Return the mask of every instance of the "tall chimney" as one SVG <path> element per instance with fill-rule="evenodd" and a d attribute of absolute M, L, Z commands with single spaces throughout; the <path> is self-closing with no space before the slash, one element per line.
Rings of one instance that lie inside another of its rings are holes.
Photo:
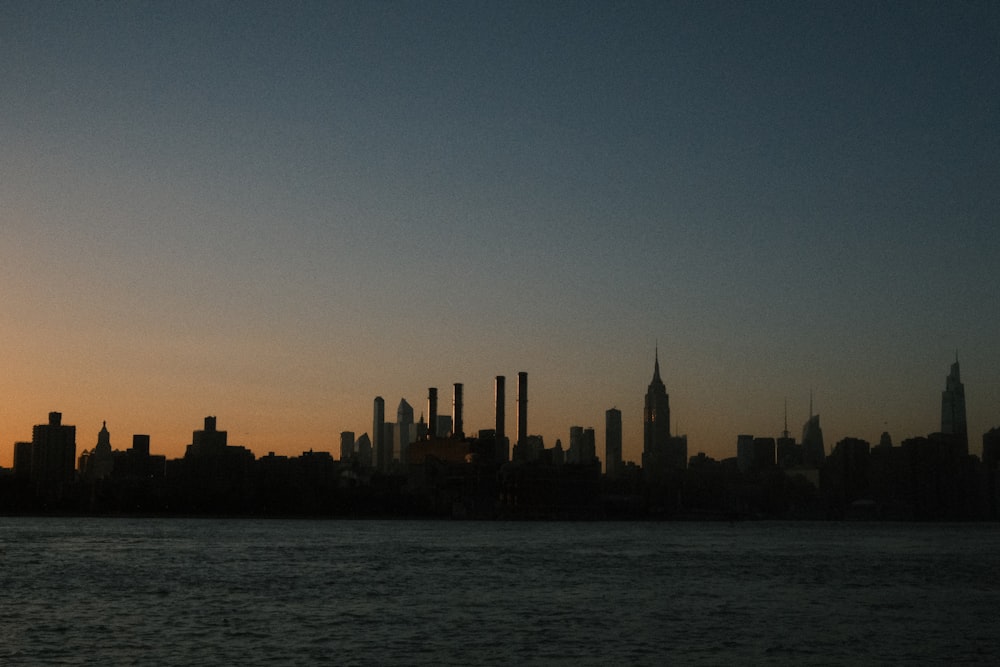
<path fill-rule="evenodd" d="M 495 383 L 495 415 L 496 419 L 495 430 L 495 436 L 498 441 L 502 441 L 505 436 L 505 376 L 496 376 Z"/>
<path fill-rule="evenodd" d="M 453 435 L 460 439 L 464 437 L 463 422 L 463 383 L 454 383 L 453 406 Z"/>
<path fill-rule="evenodd" d="M 429 439 L 433 439 L 437 437 L 436 428 L 437 430 L 437 388 L 432 387 L 428 389 L 428 411 L 429 415 L 428 420 L 428 435 Z"/>
<path fill-rule="evenodd" d="M 517 416 L 517 445 L 522 446 L 526 443 L 527 437 L 527 372 L 518 372 Z"/>

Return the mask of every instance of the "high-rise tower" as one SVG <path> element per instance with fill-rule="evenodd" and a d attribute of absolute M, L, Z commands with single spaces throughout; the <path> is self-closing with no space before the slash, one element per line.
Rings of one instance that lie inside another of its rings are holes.
<path fill-rule="evenodd" d="M 518 372 L 518 378 L 517 395 L 516 404 L 517 440 L 516 445 L 520 447 L 526 444 L 527 436 L 527 416 L 528 394 L 528 376 L 527 372 Z"/>
<path fill-rule="evenodd" d="M 810 391 L 810 407 L 809 411 L 810 417 L 804 425 L 802 433 L 802 447 L 803 463 L 807 466 L 820 468 L 825 460 L 825 448 L 822 430 L 820 426 L 819 414 L 813 414 L 813 407 L 812 394 Z"/>
<path fill-rule="evenodd" d="M 414 410 L 406 400 L 402 397 L 397 409 L 396 431 L 395 435 L 397 440 L 394 449 L 398 451 L 398 458 L 400 463 L 406 465 L 408 462 L 409 445 L 416 439 L 416 428 L 414 424 Z"/>
<path fill-rule="evenodd" d="M 610 408 L 606 413 L 605 454 L 606 473 L 609 478 L 616 478 L 620 476 L 622 465 L 622 420 L 621 411 L 616 408 Z"/>
<path fill-rule="evenodd" d="M 686 468 L 687 460 L 687 444 L 685 436 L 671 437 L 670 432 L 670 416 L 669 397 L 660 376 L 657 347 L 655 352 L 653 377 L 648 387 L 645 398 L 643 415 L 644 423 L 644 442 L 642 458 L 644 472 L 650 480 L 664 479 L 673 470 L 682 470 Z"/>
<path fill-rule="evenodd" d="M 657 347 L 655 353 L 654 372 L 645 397 L 643 419 L 644 417 L 644 454 L 655 450 L 665 445 L 670 436 L 670 418 L 669 397 L 660 376 Z"/>
<path fill-rule="evenodd" d="M 391 443 L 385 443 L 384 399 L 380 396 L 374 398 L 373 414 L 373 446 L 375 461 L 375 467 L 382 472 L 387 471 L 391 463 Z"/>
<path fill-rule="evenodd" d="M 956 353 L 956 360 L 951 366 L 949 375 L 946 380 L 946 387 L 942 394 L 941 425 L 941 433 L 955 437 L 955 441 L 962 449 L 964 453 L 968 454 L 968 436 L 967 429 L 964 385 L 960 379 L 959 362 Z"/>

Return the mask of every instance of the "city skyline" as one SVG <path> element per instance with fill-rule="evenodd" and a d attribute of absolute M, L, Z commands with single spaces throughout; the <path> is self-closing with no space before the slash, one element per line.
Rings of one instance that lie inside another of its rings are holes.
<path fill-rule="evenodd" d="M 355 438 L 368 437 L 373 444 L 372 456 L 376 457 L 381 446 L 387 448 L 381 458 L 373 458 L 373 465 L 380 470 L 388 470 L 394 451 L 398 462 L 400 452 L 404 452 L 410 442 L 416 441 L 416 422 L 428 423 L 432 412 L 430 408 L 418 411 L 419 419 L 414 420 L 414 410 L 404 397 L 400 399 L 396 421 L 387 421 L 385 415 L 385 400 L 380 395 L 373 398 L 374 422 L 370 431 L 354 431 L 350 429 L 341 429 L 330 435 L 334 438 L 327 447 L 317 443 L 303 445 L 301 449 L 280 450 L 265 445 L 263 449 L 252 447 L 241 441 L 233 444 L 246 447 L 257 457 L 271 453 L 292 456 L 314 450 L 330 452 L 339 460 L 343 447 L 343 433 L 352 433 L 352 445 Z M 659 410 L 669 414 L 668 396 L 660 376 L 658 349 L 654 355 L 652 378 L 645 397 L 646 406 L 643 411 L 643 440 L 634 447 L 626 447 L 620 442 L 621 452 L 635 451 L 635 458 L 622 454 L 623 462 L 631 462 L 643 468 L 643 451 L 649 451 L 651 438 L 653 443 L 672 439 L 670 426 L 657 436 L 650 436 L 649 429 L 656 418 L 649 416 Z M 949 420 L 953 419 L 965 426 L 964 384 L 959 381 L 960 360 L 956 358 L 945 378 L 941 409 L 939 413 L 939 427 L 922 432 L 902 433 L 888 433 L 894 442 L 898 442 L 906 438 L 921 437 L 933 433 L 966 433 L 952 427 Z M 495 393 L 490 408 L 492 421 L 474 429 L 463 431 L 465 437 L 474 438 L 478 432 L 495 429 L 499 419 L 507 420 L 506 397 L 502 393 Z M 737 457 L 737 441 L 748 429 L 734 434 L 727 445 L 722 445 L 713 453 L 703 449 L 688 449 L 683 459 L 686 465 L 686 459 L 702 453 L 719 460 Z M 968 452 L 982 458 L 982 435 L 997 426 L 991 426 L 978 433 L 967 431 Z M 575 424 L 565 426 L 564 434 L 545 440 L 546 447 L 551 448 L 560 440 L 565 448 L 569 447 L 574 429 L 581 430 L 586 427 Z M 879 442 L 882 431 L 875 437 L 868 438 L 860 435 L 845 435 L 832 440 L 827 437 L 822 457 L 830 454 L 835 443 L 845 438 L 858 438 L 874 444 Z M 186 442 L 163 450 L 155 449 L 156 453 L 165 455 L 169 458 L 182 458 L 185 450 L 192 443 L 189 435 Z M 808 417 L 803 423 L 803 440 L 798 440 L 793 436 L 791 441 L 803 444 L 807 426 L 820 416 L 814 408 L 812 395 L 810 395 Z M 412 439 L 408 443 L 403 442 L 401 433 L 394 433 L 391 428 L 403 423 L 408 424 Z M 603 467 L 607 465 L 605 457 L 607 442 L 605 434 L 600 441 L 594 443 Z M 109 444 L 109 434 L 106 420 L 102 420 L 96 443 Z M 432 387 L 426 391 L 433 392 L 437 419 L 452 419 L 451 414 L 445 415 L 438 406 L 438 388 Z M 757 437 L 788 437 L 787 424 L 787 406 L 785 406 L 785 427 L 780 433 L 756 432 Z M 144 436 L 148 448 L 151 434 L 147 431 L 137 431 L 123 435 L 131 443 L 133 436 Z M 464 383 L 453 383 L 457 394 L 451 395 L 462 404 L 464 400 Z M 951 396 L 957 387 L 962 396 L 961 406 L 953 409 Z M 605 425 L 608 425 L 609 413 L 616 412 L 620 428 L 622 422 L 621 411 L 615 406 L 605 411 Z M 77 454 L 92 448 L 88 441 L 77 440 Z M 13 465 L 15 442 L 24 442 L 30 438 L 21 438 L 9 443 L 11 461 Z M 658 392 L 664 396 L 662 405 L 656 403 L 652 397 Z M 533 431 L 528 420 L 528 433 L 534 435 L 545 435 Z M 673 436 L 684 439 L 687 434 L 674 432 Z M 439 437 L 450 437 L 453 433 L 437 433 Z M 587 429 L 596 433 L 597 429 L 588 424 Z M 214 424 L 216 416 L 206 417 Z M 48 414 L 63 414 L 58 409 Z M 499 408 L 495 401 L 499 398 L 502 402 Z M 494 381 L 501 381 L 503 376 L 497 376 Z M 460 410 L 464 415 L 465 408 L 463 404 Z M 0 458 L 0 468 L 5 466 Z M 81 432 L 81 436 L 86 439 L 85 433 Z M 124 450 L 124 446 L 114 449 Z M 387 433 L 386 426 L 391 427 Z M 33 428 L 40 427 L 36 423 Z M 510 447 L 517 443 L 511 442 Z M 651 462 L 646 465 L 656 465 Z"/>
<path fill-rule="evenodd" d="M 807 420 L 811 394 L 828 446 L 848 436 L 875 442 L 885 429 L 897 440 L 940 430 L 944 378 L 957 350 L 962 366 L 970 453 L 980 453 L 982 434 L 1000 423 L 1000 311 L 997 300 L 1000 151 L 1000 8 L 997 4 L 689 3 L 406 3 L 79 4 L 12 2 L 0 6 L 0 79 L 10 101 L 0 112 L 6 159 L 0 167 L 0 270 L 5 294 L 0 343 L 8 362 L 0 378 L 0 466 L 49 411 L 61 411 L 88 449 L 105 420 L 117 449 L 134 433 L 148 433 L 153 451 L 176 457 L 206 413 L 220 416 L 234 441 L 256 452 L 338 451 L 340 431 L 371 434 L 373 397 L 425 411 L 426 388 L 464 383 L 465 431 L 493 428 L 494 377 L 508 377 L 506 431 L 514 444 L 517 372 L 531 374 L 530 433 L 568 443 L 570 425 L 594 427 L 602 454 L 606 410 L 621 409 L 623 459 L 641 460 L 643 399 L 656 349 L 670 402 L 671 432 L 688 436 L 688 455 L 732 456 L 737 433 L 778 436 L 786 413 L 792 434 Z"/>

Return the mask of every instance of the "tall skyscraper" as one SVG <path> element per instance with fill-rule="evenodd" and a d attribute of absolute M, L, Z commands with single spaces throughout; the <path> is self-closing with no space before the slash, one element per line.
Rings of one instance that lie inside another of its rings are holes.
<path fill-rule="evenodd" d="M 396 428 L 398 459 L 400 463 L 405 465 L 408 461 L 409 446 L 416 438 L 416 429 L 414 423 L 414 413 L 413 409 L 405 399 L 401 399 L 397 409 L 397 428 Z"/>
<path fill-rule="evenodd" d="M 376 469 L 383 472 L 387 471 L 391 462 L 391 443 L 385 443 L 384 399 L 378 395 L 374 400 L 373 415 L 373 423 L 372 434 L 373 440 L 372 444 L 374 452 L 375 464 Z"/>
<path fill-rule="evenodd" d="M 519 447 L 527 442 L 527 411 L 528 397 L 527 372 L 518 372 L 518 380 L 516 404 L 517 439 L 516 444 Z"/>
<path fill-rule="evenodd" d="M 605 455 L 606 473 L 609 478 L 616 478 L 621 475 L 622 467 L 622 420 L 621 411 L 616 408 L 610 408 L 606 413 Z"/>
<path fill-rule="evenodd" d="M 687 444 L 685 436 L 670 437 L 670 418 L 669 397 L 660 375 L 657 347 L 655 352 L 653 377 L 648 387 L 644 403 L 644 442 L 642 458 L 643 469 L 651 479 L 661 478 L 670 470 L 684 470 L 687 462 Z"/>
<path fill-rule="evenodd" d="M 34 425 L 32 434 L 30 478 L 38 493 L 50 498 L 61 497 L 67 486 L 73 482 L 75 477 L 76 450 L 75 445 L 75 426 L 61 424 L 62 413 L 50 411 L 48 424 Z"/>
<path fill-rule="evenodd" d="M 355 452 L 354 448 L 355 438 L 355 433 L 351 431 L 343 431 L 340 436 L 340 461 L 345 462 L 349 462 L 353 457 Z"/>
<path fill-rule="evenodd" d="M 960 379 L 959 361 L 956 354 L 956 360 L 951 366 L 949 375 L 946 380 L 946 387 L 942 394 L 941 425 L 941 433 L 954 437 L 954 441 L 962 450 L 964 454 L 968 455 L 968 440 L 964 385 Z"/>
<path fill-rule="evenodd" d="M 669 397 L 660 376 L 660 370 L 658 360 L 658 347 L 655 352 L 654 372 L 645 397 L 644 408 L 644 453 L 653 451 L 659 446 L 666 443 L 670 435 L 670 418 Z"/>
<path fill-rule="evenodd" d="M 802 433 L 802 453 L 804 465 L 817 468 L 821 467 L 826 457 L 823 435 L 818 414 L 813 414 L 813 408 L 812 395 L 810 392 L 810 417 L 804 425 Z"/>

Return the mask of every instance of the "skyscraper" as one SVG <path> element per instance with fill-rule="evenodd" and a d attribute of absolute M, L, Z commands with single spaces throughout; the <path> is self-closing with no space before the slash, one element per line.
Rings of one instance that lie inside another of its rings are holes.
<path fill-rule="evenodd" d="M 621 411 L 616 408 L 610 408 L 606 413 L 605 455 L 606 467 L 606 473 L 609 478 L 616 478 L 620 476 L 622 467 L 622 420 Z"/>
<path fill-rule="evenodd" d="M 48 424 L 34 425 L 32 434 L 30 478 L 38 493 L 49 498 L 60 498 L 68 486 L 74 481 L 76 457 L 75 440 L 75 426 L 61 424 L 62 413 L 50 411 Z"/>
<path fill-rule="evenodd" d="M 967 429 L 964 385 L 960 379 L 959 362 L 956 354 L 956 360 L 951 366 L 949 375 L 946 380 L 946 387 L 942 394 L 941 425 L 941 433 L 954 437 L 954 441 L 962 450 L 964 454 L 968 455 L 968 436 Z"/>
<path fill-rule="evenodd" d="M 345 463 L 350 461 L 353 457 L 355 452 L 354 446 L 355 440 L 355 433 L 351 431 L 342 431 L 340 437 L 340 460 Z"/>
<path fill-rule="evenodd" d="M 527 438 L 527 405 L 528 401 L 527 372 L 518 372 L 518 380 L 516 404 L 517 440 L 515 445 L 519 447 L 525 443 Z"/>
<path fill-rule="evenodd" d="M 822 430 L 820 426 L 819 415 L 813 415 L 812 393 L 810 395 L 810 417 L 804 425 L 802 433 L 802 453 L 804 465 L 817 468 L 821 467 L 826 457 Z"/>
<path fill-rule="evenodd" d="M 659 479 L 664 477 L 669 470 L 683 470 L 687 465 L 687 442 L 684 436 L 670 437 L 670 418 L 669 397 L 660 376 L 657 347 L 655 352 L 653 377 L 648 387 L 644 404 L 644 442 L 642 458 L 643 469 L 650 479 Z"/>
<path fill-rule="evenodd" d="M 396 430 L 398 457 L 399 462 L 405 465 L 408 461 L 408 456 L 409 446 L 416 438 L 416 429 L 414 423 L 414 413 L 413 409 L 405 399 L 400 400 L 397 410 L 397 426 Z"/>
<path fill-rule="evenodd" d="M 383 472 L 387 471 L 391 462 L 391 443 L 385 443 L 384 399 L 380 396 L 374 398 L 373 417 L 373 426 L 372 431 L 374 456 L 376 469 Z"/>
<path fill-rule="evenodd" d="M 658 360 L 658 348 L 655 352 L 654 372 L 645 397 L 644 408 L 644 454 L 655 450 L 667 442 L 670 435 L 670 418 L 669 397 L 660 376 L 660 370 Z"/>

